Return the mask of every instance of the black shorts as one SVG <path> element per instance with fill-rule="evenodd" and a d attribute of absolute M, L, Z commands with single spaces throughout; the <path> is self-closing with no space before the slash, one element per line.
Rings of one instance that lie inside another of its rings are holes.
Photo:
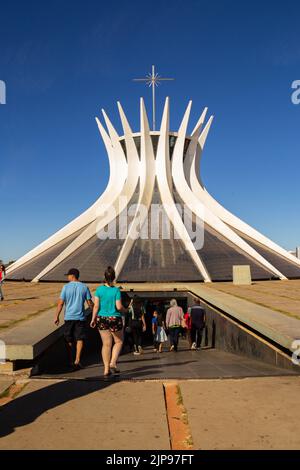
<path fill-rule="evenodd" d="M 67 342 L 72 342 L 86 339 L 86 321 L 74 320 L 66 320 L 64 326 L 64 337 Z"/>
<path fill-rule="evenodd" d="M 97 318 L 97 326 L 100 331 L 107 330 L 114 332 L 121 331 L 123 328 L 123 322 L 122 317 L 107 317 L 101 316 Z"/>

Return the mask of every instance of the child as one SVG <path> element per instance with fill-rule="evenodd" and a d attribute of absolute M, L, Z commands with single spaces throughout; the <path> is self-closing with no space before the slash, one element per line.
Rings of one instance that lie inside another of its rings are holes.
<path fill-rule="evenodd" d="M 164 326 L 164 322 L 161 314 L 159 314 L 156 310 L 153 312 L 152 325 L 152 331 L 154 338 L 154 351 L 157 352 L 161 353 L 163 349 L 163 343 L 167 341 L 167 337 Z"/>

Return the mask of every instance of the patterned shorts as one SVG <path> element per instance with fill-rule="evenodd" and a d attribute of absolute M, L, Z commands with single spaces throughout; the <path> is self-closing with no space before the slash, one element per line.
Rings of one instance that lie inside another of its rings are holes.
<path fill-rule="evenodd" d="M 112 332 L 114 332 L 121 331 L 123 328 L 123 324 L 122 317 L 107 317 L 99 316 L 97 320 L 97 326 L 99 330 L 108 330 Z"/>

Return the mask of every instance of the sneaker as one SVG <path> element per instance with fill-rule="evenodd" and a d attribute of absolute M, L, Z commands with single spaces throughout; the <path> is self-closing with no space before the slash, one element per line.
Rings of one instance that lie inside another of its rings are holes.
<path fill-rule="evenodd" d="M 173 344 L 170 348 L 170 351 L 174 351 L 175 349 L 174 345 Z"/>
<path fill-rule="evenodd" d="M 143 354 L 144 352 L 141 346 L 138 346 L 138 350 L 140 354 Z"/>
<path fill-rule="evenodd" d="M 191 350 L 196 350 L 197 349 L 196 344 L 195 342 L 194 342 L 191 347 Z"/>
<path fill-rule="evenodd" d="M 139 355 L 142 354 L 138 351 L 134 351 L 133 354 L 135 355 Z"/>

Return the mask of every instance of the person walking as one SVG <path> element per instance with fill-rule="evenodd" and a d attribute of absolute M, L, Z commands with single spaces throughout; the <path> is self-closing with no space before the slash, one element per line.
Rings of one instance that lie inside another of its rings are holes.
<path fill-rule="evenodd" d="M 191 349 L 196 350 L 196 349 L 200 350 L 202 341 L 203 331 L 205 327 L 206 317 L 206 313 L 204 308 L 200 304 L 200 299 L 196 298 L 193 306 L 189 310 L 190 315 L 191 319 L 191 343 L 192 341 Z"/>
<path fill-rule="evenodd" d="M 115 272 L 112 266 L 108 266 L 104 274 L 104 284 L 98 287 L 95 292 L 93 314 L 90 326 L 93 328 L 97 327 L 102 341 L 102 357 L 104 365 L 104 379 L 108 379 L 113 374 L 118 374 L 121 372 L 117 367 L 118 358 L 122 349 L 123 341 L 123 329 L 125 323 L 122 316 L 128 311 L 122 304 L 120 288 L 114 285 L 115 277 Z"/>
<path fill-rule="evenodd" d="M 4 280 L 6 275 L 6 270 L 4 265 L 2 263 L 0 266 L 0 301 L 2 301 L 4 300 L 3 289 Z"/>
<path fill-rule="evenodd" d="M 184 316 L 183 311 L 181 307 L 177 305 L 176 299 L 172 299 L 170 302 L 170 307 L 167 311 L 166 320 L 166 326 L 169 332 L 170 346 L 170 351 L 174 351 L 177 352 L 178 348 L 178 343 L 181 326 Z"/>
<path fill-rule="evenodd" d="M 82 352 L 86 335 L 85 301 L 92 310 L 93 304 L 91 294 L 89 288 L 83 283 L 79 281 L 80 274 L 78 269 L 73 268 L 68 271 L 67 275 L 69 283 L 63 286 L 57 306 L 56 314 L 54 322 L 58 326 L 60 322 L 60 315 L 63 308 L 65 305 L 64 322 L 64 336 L 67 346 L 69 356 L 70 366 L 75 370 L 82 368 L 81 361 Z M 73 363 L 73 345 L 76 344 L 76 357 Z"/>
<path fill-rule="evenodd" d="M 163 345 L 167 340 L 168 339 L 165 331 L 165 325 L 163 319 L 163 315 L 156 310 L 153 312 L 152 325 L 152 330 L 154 341 L 154 351 L 157 352 L 161 353 L 163 350 Z"/>
<path fill-rule="evenodd" d="M 186 338 L 188 342 L 189 348 L 193 347 L 192 346 L 191 329 L 191 316 L 189 311 L 188 311 L 184 314 L 185 328 L 185 332 Z"/>
<path fill-rule="evenodd" d="M 142 300 L 135 294 L 129 306 L 128 312 L 129 322 L 129 327 L 131 330 L 133 341 L 134 350 L 133 354 L 138 355 L 143 354 L 142 343 L 142 335 L 146 330 L 145 311 Z"/>
<path fill-rule="evenodd" d="M 125 314 L 124 329 L 123 343 L 122 352 L 126 353 L 129 352 L 133 352 L 134 349 L 133 344 L 133 339 L 130 324 L 130 315 L 128 311 L 129 306 L 131 302 L 131 299 L 127 292 L 121 292 L 121 297 L 122 305 L 127 309 L 127 313 Z"/>

